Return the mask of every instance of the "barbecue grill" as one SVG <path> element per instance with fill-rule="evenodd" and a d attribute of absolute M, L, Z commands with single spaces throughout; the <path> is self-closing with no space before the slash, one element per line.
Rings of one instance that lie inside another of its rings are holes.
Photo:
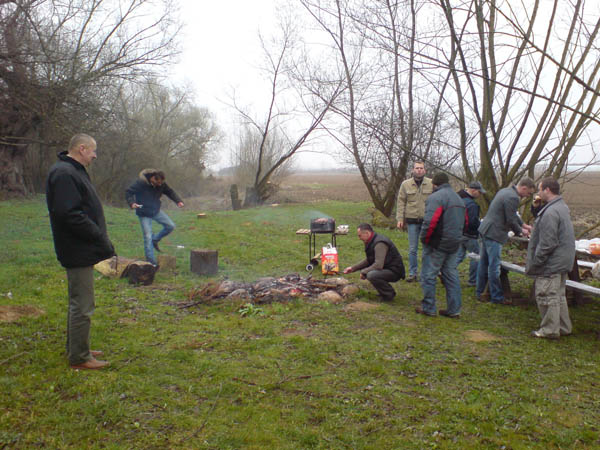
<path fill-rule="evenodd" d="M 309 262 L 306 266 L 306 270 L 310 272 L 317 266 L 318 266 L 321 254 L 316 252 L 316 234 L 330 234 L 331 238 L 330 242 L 333 247 L 337 247 L 336 236 L 349 234 L 347 226 L 340 226 L 336 228 L 335 219 L 329 218 L 317 218 L 315 219 L 311 219 L 309 229 L 300 229 L 296 231 L 296 234 L 301 235 L 308 235 L 308 240 Z"/>

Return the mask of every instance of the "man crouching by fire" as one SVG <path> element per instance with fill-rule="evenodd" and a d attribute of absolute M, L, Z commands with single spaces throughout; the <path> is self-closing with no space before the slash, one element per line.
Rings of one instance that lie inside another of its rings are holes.
<path fill-rule="evenodd" d="M 347 274 L 360 270 L 360 278 L 368 280 L 378 292 L 380 300 L 386 302 L 391 301 L 395 298 L 396 292 L 389 282 L 394 282 L 405 278 L 405 269 L 402 258 L 398 250 L 392 241 L 386 236 L 375 233 L 371 225 L 367 223 L 363 223 L 358 226 L 357 231 L 358 238 L 365 243 L 366 258 L 362 261 L 343 270 L 343 274 Z"/>

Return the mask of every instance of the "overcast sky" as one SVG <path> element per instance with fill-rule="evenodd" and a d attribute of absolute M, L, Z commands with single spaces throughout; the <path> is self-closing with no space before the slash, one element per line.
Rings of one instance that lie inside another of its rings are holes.
<path fill-rule="evenodd" d="M 191 83 L 196 94 L 196 103 L 209 109 L 216 116 L 218 124 L 231 139 L 236 128 L 234 111 L 224 104 L 229 102 L 232 90 L 236 89 L 236 98 L 243 104 L 258 104 L 268 96 L 268 86 L 261 76 L 259 69 L 263 56 L 258 37 L 259 28 L 264 37 L 270 35 L 276 27 L 276 5 L 278 0 L 227 0 L 223 1 L 179 0 L 182 20 L 185 24 L 182 37 L 183 51 L 179 65 L 174 70 L 178 81 Z M 319 156 L 313 153 L 299 157 L 296 165 L 303 168 L 333 167 L 339 164 L 331 157 L 325 155 Z M 577 162 L 585 161 L 589 151 L 585 147 L 576 151 L 578 155 Z M 225 167 L 230 162 L 222 157 L 216 168 Z M 229 142 L 225 146 L 224 153 L 233 144 Z"/>
<path fill-rule="evenodd" d="M 216 115 L 219 124 L 230 137 L 235 127 L 235 113 L 223 103 L 229 102 L 232 89 L 236 89 L 236 98 L 244 104 L 258 104 L 268 96 L 268 87 L 262 79 L 259 69 L 263 56 L 258 37 L 259 30 L 266 37 L 276 29 L 276 0 L 237 0 L 215 1 L 180 0 L 181 15 L 185 25 L 183 32 L 183 52 L 180 63 L 174 71 L 178 78 L 193 85 L 198 105 L 205 106 Z M 313 153 L 309 155 L 300 155 L 296 164 L 304 168 L 336 167 L 336 161 L 329 156 L 317 156 Z M 222 159 L 217 167 L 227 166 L 227 162 Z"/>

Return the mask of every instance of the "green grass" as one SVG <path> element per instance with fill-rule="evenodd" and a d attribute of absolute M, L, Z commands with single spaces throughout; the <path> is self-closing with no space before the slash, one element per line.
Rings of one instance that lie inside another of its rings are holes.
<path fill-rule="evenodd" d="M 304 273 L 308 257 L 307 238 L 293 234 L 297 228 L 307 228 L 310 218 L 323 213 L 351 226 L 351 236 L 338 238 L 341 268 L 362 258 L 362 245 L 352 231 L 357 223 L 370 220 L 368 203 L 328 203 L 260 208 L 235 212 L 210 213 L 206 219 L 198 219 L 193 211 L 178 210 L 169 213 L 179 227 L 163 243 L 165 252 L 177 256 L 177 274 L 159 273 L 152 287 L 132 287 L 125 281 L 96 276 L 96 308 L 92 329 L 93 348 L 101 348 L 112 365 L 108 370 L 89 372 L 69 370 L 64 353 L 66 309 L 66 275 L 55 259 L 44 199 L 0 203 L 0 305 L 33 305 L 46 311 L 43 316 L 0 325 L 0 448 L 145 448 L 272 449 L 573 448 L 600 447 L 599 301 L 571 309 L 575 335 L 552 343 L 527 337 L 540 321 L 535 306 L 499 307 L 475 302 L 472 288 L 464 288 L 461 320 L 417 316 L 413 311 L 420 298 L 420 286 L 398 282 L 396 301 L 365 312 L 348 312 L 344 306 L 309 300 L 261 305 L 262 313 L 242 315 L 239 310 L 247 301 L 225 302 L 186 309 L 177 308 L 189 291 L 221 278 L 250 281 L 262 276 Z M 141 257 L 143 253 L 139 225 L 132 212 L 124 209 L 106 208 L 110 234 L 120 256 Z M 210 279 L 189 273 L 189 250 L 195 248 L 219 249 L 219 275 Z M 486 331 L 500 340 L 475 343 L 466 338 L 469 330 Z M 513 290 L 526 297 L 530 282 L 512 273 Z M 381 230 L 394 239 L 406 256 L 406 234 Z M 355 300 L 373 302 L 373 292 L 363 289 Z M 444 306 L 442 288 L 438 289 L 438 306 Z M 320 235 L 318 245 L 327 241 Z"/>

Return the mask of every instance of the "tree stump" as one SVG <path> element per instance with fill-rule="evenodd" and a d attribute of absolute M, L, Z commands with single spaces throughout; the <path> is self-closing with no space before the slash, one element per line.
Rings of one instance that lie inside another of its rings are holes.
<path fill-rule="evenodd" d="M 232 209 L 235 211 L 240 210 L 242 205 L 241 204 L 241 200 L 240 202 L 239 197 L 238 188 L 236 184 L 232 184 L 230 188 L 230 193 L 232 205 Z"/>
<path fill-rule="evenodd" d="M 138 284 L 149 285 L 153 283 L 156 270 L 156 267 L 151 264 L 152 263 L 141 261 L 134 261 L 133 263 L 129 264 L 123 272 L 120 278 L 128 278 L 130 284 Z"/>
<path fill-rule="evenodd" d="M 161 272 L 162 271 L 175 271 L 176 269 L 176 260 L 175 256 L 161 254 L 157 256 L 157 262 L 160 267 Z"/>
<path fill-rule="evenodd" d="M 218 250 L 200 249 L 196 249 L 190 251 L 190 271 L 198 275 L 213 275 L 217 273 L 218 269 Z"/>

